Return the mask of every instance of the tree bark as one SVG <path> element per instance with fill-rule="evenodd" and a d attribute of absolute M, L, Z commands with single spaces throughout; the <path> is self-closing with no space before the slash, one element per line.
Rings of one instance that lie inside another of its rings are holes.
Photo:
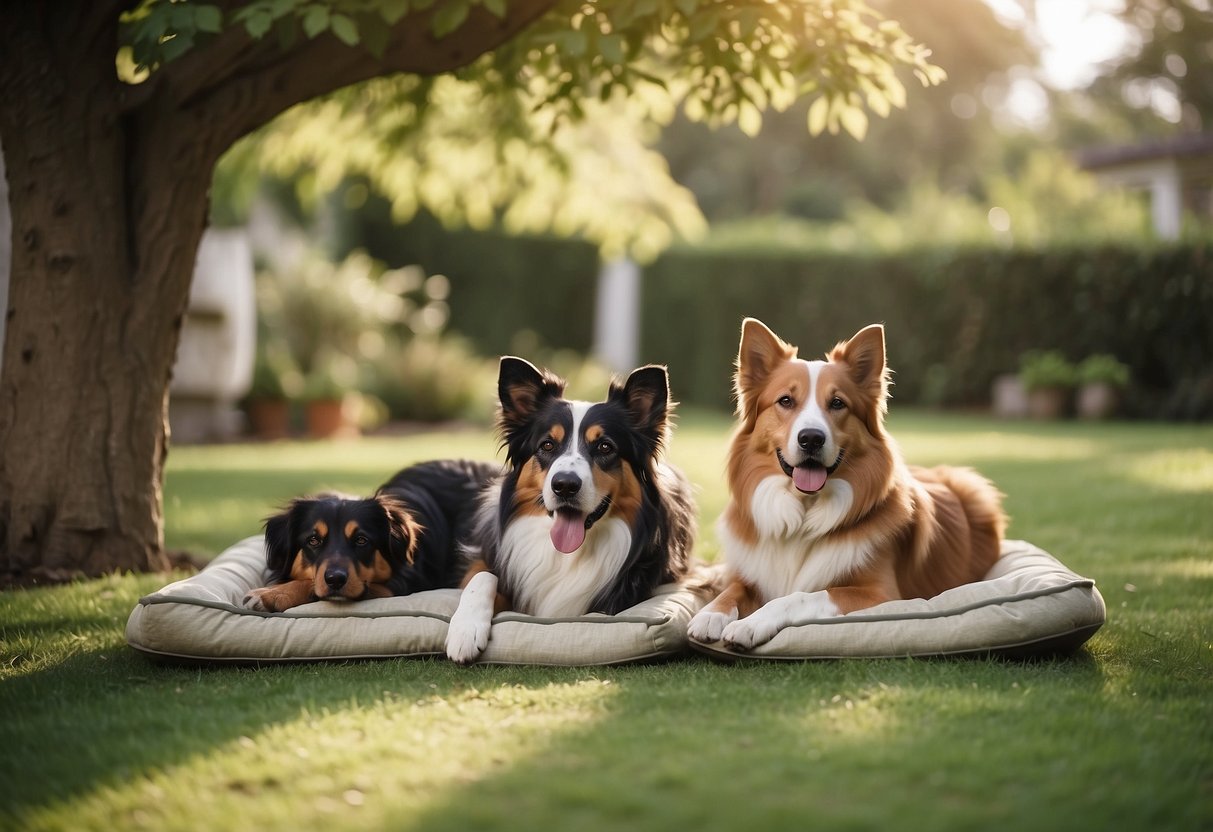
<path fill-rule="evenodd" d="M 477 7 L 457 37 L 447 44 L 428 38 L 426 20 L 404 18 L 393 31 L 393 43 L 383 61 L 341 46 L 328 34 L 281 54 L 235 30 L 158 73 L 144 87 L 126 87 L 117 80 L 114 69 L 119 3 L 48 2 L 0 3 L 0 140 L 6 161 L 13 226 L 12 268 L 0 385 L 0 573 L 28 577 L 164 568 L 161 482 L 168 447 L 167 392 L 199 240 L 204 229 L 213 165 L 231 142 L 295 103 L 388 71 L 442 72 L 463 65 L 508 39 L 553 4 L 551 0 L 513 0 L 504 22 Z"/>

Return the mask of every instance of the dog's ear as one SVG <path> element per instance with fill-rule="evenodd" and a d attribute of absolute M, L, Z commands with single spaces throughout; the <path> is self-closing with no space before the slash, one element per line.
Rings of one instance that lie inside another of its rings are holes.
<path fill-rule="evenodd" d="M 845 363 L 848 369 L 848 374 L 857 386 L 874 399 L 883 399 L 887 392 L 888 372 L 886 364 L 886 355 L 884 329 L 882 324 L 872 324 L 862 329 L 846 341 L 839 343 L 829 355 L 830 360 Z"/>
<path fill-rule="evenodd" d="M 633 371 L 624 383 L 613 382 L 607 398 L 617 400 L 624 406 L 636 428 L 649 436 L 659 445 L 664 439 L 668 420 L 674 405 L 670 400 L 668 370 L 662 365 L 647 365 Z"/>
<path fill-rule="evenodd" d="M 887 399 L 891 373 L 887 366 L 884 327 L 879 324 L 872 324 L 862 329 L 848 340 L 838 344 L 827 357 L 832 361 L 844 363 L 851 379 L 876 406 L 869 413 L 869 428 L 875 432 L 879 430 L 880 421 L 887 411 Z"/>
<path fill-rule="evenodd" d="M 542 405 L 551 399 L 560 397 L 564 393 L 565 382 L 553 374 L 540 370 L 526 360 L 510 356 L 500 358 L 498 392 L 501 408 L 501 425 L 506 434 L 526 422 Z"/>
<path fill-rule="evenodd" d="M 388 559 L 394 564 L 406 563 L 413 565 L 419 536 L 423 529 L 408 510 L 403 502 L 392 495 L 380 493 L 374 498 L 386 513 L 388 524 Z"/>
<path fill-rule="evenodd" d="M 759 320 L 747 317 L 743 322 L 734 381 L 738 415 L 745 419 L 748 424 L 752 424 L 757 415 L 756 400 L 757 394 L 775 368 L 781 363 L 796 358 L 797 349 L 781 339 Z"/>
<path fill-rule="evenodd" d="M 264 525 L 265 546 L 267 565 L 273 579 L 277 581 L 284 581 L 288 578 L 291 565 L 296 515 L 302 511 L 305 500 L 293 500 L 281 512 L 267 518 Z"/>

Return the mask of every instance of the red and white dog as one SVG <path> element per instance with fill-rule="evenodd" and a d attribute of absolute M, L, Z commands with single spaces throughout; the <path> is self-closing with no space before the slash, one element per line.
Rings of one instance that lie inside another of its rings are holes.
<path fill-rule="evenodd" d="M 728 572 L 724 590 L 689 622 L 688 636 L 703 643 L 723 639 L 730 647 L 746 650 L 769 641 L 782 628 L 802 621 L 839 616 L 898 598 L 926 598 L 982 577 L 998 557 L 1006 520 L 997 488 L 973 470 L 943 466 L 929 469 L 908 466 L 884 426 L 889 382 L 883 326 L 872 324 L 833 348 L 824 361 L 798 359 L 796 350 L 755 319 L 744 320 L 735 380 L 739 425 L 731 443 L 727 474 L 731 499 L 717 527 Z"/>

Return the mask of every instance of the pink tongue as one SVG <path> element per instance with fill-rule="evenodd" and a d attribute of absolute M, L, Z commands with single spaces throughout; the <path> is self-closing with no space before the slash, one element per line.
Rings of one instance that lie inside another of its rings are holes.
<path fill-rule="evenodd" d="M 583 544 L 586 534 L 584 515 L 579 513 L 560 510 L 554 514 L 554 521 L 550 534 L 552 543 L 557 550 L 566 554 L 576 551 Z"/>
<path fill-rule="evenodd" d="M 814 465 L 810 467 L 797 467 L 793 469 L 793 481 L 796 488 L 803 492 L 814 493 L 820 490 L 827 481 L 827 472 L 825 468 L 819 465 Z"/>

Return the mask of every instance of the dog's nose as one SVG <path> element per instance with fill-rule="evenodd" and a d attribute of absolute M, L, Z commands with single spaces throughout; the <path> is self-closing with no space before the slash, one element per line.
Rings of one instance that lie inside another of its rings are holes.
<path fill-rule="evenodd" d="M 552 490 L 558 497 L 565 498 L 570 498 L 576 495 L 580 490 L 582 483 L 581 479 L 575 474 L 566 471 L 555 474 L 552 480 Z"/>
<path fill-rule="evenodd" d="M 819 451 L 823 448 L 826 438 L 825 434 L 822 430 L 816 429 L 803 429 L 798 434 L 797 440 L 800 448 L 805 451 L 810 453 Z"/>
<path fill-rule="evenodd" d="M 346 583 L 348 579 L 348 570 L 338 567 L 329 567 L 324 574 L 324 578 L 327 585 L 330 589 L 335 591 L 341 589 Z"/>

